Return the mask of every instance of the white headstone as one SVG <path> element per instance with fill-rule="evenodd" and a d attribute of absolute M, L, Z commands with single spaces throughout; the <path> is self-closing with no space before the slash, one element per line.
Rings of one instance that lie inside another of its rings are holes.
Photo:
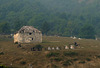
<path fill-rule="evenodd" d="M 94 40 L 99 40 L 97 38 Z"/>
<path fill-rule="evenodd" d="M 75 49 L 74 46 L 75 45 L 70 45 L 70 49 Z"/>
<path fill-rule="evenodd" d="M 67 46 L 65 46 L 65 49 L 69 49 L 69 47 Z"/>
<path fill-rule="evenodd" d="M 60 48 L 58 47 L 56 47 L 56 50 L 60 50 Z"/>
<path fill-rule="evenodd" d="M 52 47 L 52 51 L 53 50 L 56 48 Z"/>
<path fill-rule="evenodd" d="M 74 39 L 76 39 L 75 35 L 73 38 Z"/>
<path fill-rule="evenodd" d="M 9 64 L 12 65 L 12 64 L 13 63 Z"/>
<path fill-rule="evenodd" d="M 29 67 L 32 68 L 33 68 L 32 64 L 29 64 Z"/>
<path fill-rule="evenodd" d="M 10 36 L 13 36 L 13 34 L 10 34 Z"/>
<path fill-rule="evenodd" d="M 49 48 L 48 46 L 48 50 L 51 50 L 50 46 Z"/>
<path fill-rule="evenodd" d="M 80 40 L 81 40 L 81 38 L 77 38 Z"/>

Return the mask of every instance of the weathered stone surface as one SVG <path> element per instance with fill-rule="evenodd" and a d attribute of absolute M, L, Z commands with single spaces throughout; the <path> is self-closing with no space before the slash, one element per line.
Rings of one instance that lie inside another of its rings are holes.
<path fill-rule="evenodd" d="M 18 42 L 19 43 L 41 43 L 42 41 L 42 35 L 41 31 L 40 31 L 37 29 L 31 26 L 24 26 L 15 34 L 14 35 L 14 43 Z"/>

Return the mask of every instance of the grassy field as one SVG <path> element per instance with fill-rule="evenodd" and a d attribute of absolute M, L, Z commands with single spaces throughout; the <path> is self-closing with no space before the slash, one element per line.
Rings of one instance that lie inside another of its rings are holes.
<path fill-rule="evenodd" d="M 23 46 L 18 48 L 18 44 L 14 44 L 13 41 L 13 39 L 7 36 L 0 36 L 0 65 L 4 65 L 9 67 L 12 68 L 32 68 L 30 67 L 37 68 L 100 68 L 100 41 L 98 40 L 88 39 L 84 39 L 78 40 L 80 39 L 74 39 L 67 37 L 62 37 L 48 36 L 44 36 L 43 39 L 43 43 L 29 44 L 20 44 Z M 75 41 L 76 42 L 81 45 L 80 46 L 80 47 L 75 48 L 77 49 L 71 49 L 65 50 L 64 47 L 65 46 L 67 45 L 68 47 L 71 43 L 72 45 Z M 43 50 L 41 51 L 31 51 L 31 47 L 35 46 L 35 45 L 39 44 L 43 46 Z M 62 49 L 60 50 L 50 50 L 52 51 L 44 50 L 48 47 L 59 47 Z"/>

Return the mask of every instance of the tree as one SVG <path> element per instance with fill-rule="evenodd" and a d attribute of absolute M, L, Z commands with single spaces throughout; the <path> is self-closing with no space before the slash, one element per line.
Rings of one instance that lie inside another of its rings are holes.
<path fill-rule="evenodd" d="M 41 29 L 43 34 L 47 35 L 47 33 L 50 29 L 50 27 L 49 23 L 46 22 L 46 21 L 42 24 Z"/>
<path fill-rule="evenodd" d="M 65 28 L 65 32 L 66 36 L 73 36 L 73 33 L 75 29 L 75 25 L 76 24 L 72 23 L 72 21 L 68 21 L 67 26 L 67 28 Z"/>
<path fill-rule="evenodd" d="M 18 19 L 16 20 L 15 21 L 14 26 L 13 26 L 15 31 L 17 31 L 23 26 L 25 26 L 25 22 L 22 21 Z"/>
<path fill-rule="evenodd" d="M 17 32 L 21 27 L 22 26 L 21 22 L 16 22 L 14 26 L 14 28 Z"/>
<path fill-rule="evenodd" d="M 80 29 L 79 36 L 79 37 L 89 39 L 95 39 L 95 32 L 94 28 L 90 25 L 85 25 Z"/>
<path fill-rule="evenodd" d="M 0 32 L 3 34 L 9 34 L 10 32 L 10 28 L 9 23 L 5 22 L 1 23 L 0 24 Z"/>

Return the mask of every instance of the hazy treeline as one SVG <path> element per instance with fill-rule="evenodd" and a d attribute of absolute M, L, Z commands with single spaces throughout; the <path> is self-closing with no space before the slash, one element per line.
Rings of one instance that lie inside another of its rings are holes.
<path fill-rule="evenodd" d="M 89 38 L 94 38 L 94 35 L 100 36 L 100 17 L 100 0 L 61 0 L 42 0 L 0 0 L 0 33 L 13 33 L 20 29 L 23 25 L 31 25 L 37 28 L 43 32 L 43 34 L 50 35 L 55 35 L 68 36 L 72 36 L 83 37 L 88 35 Z M 81 32 L 85 31 L 85 34 Z"/>

